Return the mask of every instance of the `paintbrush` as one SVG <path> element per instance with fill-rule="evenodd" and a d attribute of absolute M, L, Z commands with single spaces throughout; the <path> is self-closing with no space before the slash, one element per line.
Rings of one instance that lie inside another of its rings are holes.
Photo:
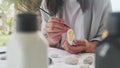
<path fill-rule="evenodd" d="M 39 9 L 41 10 L 50 16 L 54 16 L 55 15 L 48 12 L 41 8 Z M 64 24 L 64 26 L 68 27 L 69 29 L 70 27 L 68 25 Z"/>
<path fill-rule="evenodd" d="M 45 9 L 40 8 L 40 10 L 41 10 L 50 16 L 54 16 L 54 14 L 52 14 L 44 10 Z"/>

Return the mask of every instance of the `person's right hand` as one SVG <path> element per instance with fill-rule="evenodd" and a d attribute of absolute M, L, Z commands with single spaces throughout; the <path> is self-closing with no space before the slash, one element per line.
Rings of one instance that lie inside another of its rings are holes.
<path fill-rule="evenodd" d="M 47 24 L 46 27 L 47 37 L 49 44 L 50 45 L 52 46 L 56 46 L 59 42 L 61 38 L 62 33 L 63 33 L 67 32 L 68 28 L 69 27 L 64 26 L 64 20 L 63 19 L 55 18 L 57 17 L 53 17 L 49 19 Z"/>

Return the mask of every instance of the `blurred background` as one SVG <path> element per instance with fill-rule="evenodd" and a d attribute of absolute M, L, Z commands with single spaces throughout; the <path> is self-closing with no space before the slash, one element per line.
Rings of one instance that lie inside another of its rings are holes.
<path fill-rule="evenodd" d="M 17 13 L 21 13 L 22 12 L 27 11 L 35 13 L 39 15 L 39 21 L 40 21 L 39 25 L 41 28 L 41 15 L 39 9 L 40 5 L 42 0 L 0 0 L 0 46 L 5 46 L 6 43 L 9 38 L 9 37 L 12 33 L 13 32 L 15 31 L 15 26 L 14 28 L 15 24 L 15 16 Z M 111 0 L 112 10 L 114 12 L 120 12 L 120 3 L 119 5 L 120 1 L 120 0 Z"/>

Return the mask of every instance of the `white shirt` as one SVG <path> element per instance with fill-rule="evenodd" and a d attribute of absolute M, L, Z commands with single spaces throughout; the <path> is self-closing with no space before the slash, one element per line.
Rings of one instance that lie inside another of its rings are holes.
<path fill-rule="evenodd" d="M 72 28 L 74 30 L 75 34 L 75 39 L 78 40 L 84 39 L 84 16 L 81 8 L 79 2 L 78 4 L 77 0 L 64 0 L 65 2 L 63 8 L 63 19 L 65 19 L 65 24 L 66 24 Z M 62 42 L 65 40 L 66 36 L 66 34 L 63 34 L 62 38 Z"/>

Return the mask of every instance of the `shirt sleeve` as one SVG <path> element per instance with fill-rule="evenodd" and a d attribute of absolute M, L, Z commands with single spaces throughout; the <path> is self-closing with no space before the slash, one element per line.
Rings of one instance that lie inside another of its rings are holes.
<path fill-rule="evenodd" d="M 110 0 L 103 0 L 106 2 L 104 2 L 102 15 L 100 23 L 96 36 L 93 38 L 89 40 L 92 41 L 102 41 L 103 39 L 101 37 L 104 31 L 105 29 L 106 31 L 106 26 L 108 14 L 112 11 L 111 4 Z M 102 6 L 102 5 L 101 4 L 101 6 Z"/>
<path fill-rule="evenodd" d="M 41 10 L 40 9 L 42 18 L 41 29 L 41 33 L 45 35 L 46 35 L 46 32 L 45 27 L 46 29 L 46 24 L 48 20 L 50 17 L 48 14 Z M 42 2 L 40 8 L 41 8 L 47 12 L 50 12 L 47 10 L 46 1 L 47 0 L 42 0 Z"/>

